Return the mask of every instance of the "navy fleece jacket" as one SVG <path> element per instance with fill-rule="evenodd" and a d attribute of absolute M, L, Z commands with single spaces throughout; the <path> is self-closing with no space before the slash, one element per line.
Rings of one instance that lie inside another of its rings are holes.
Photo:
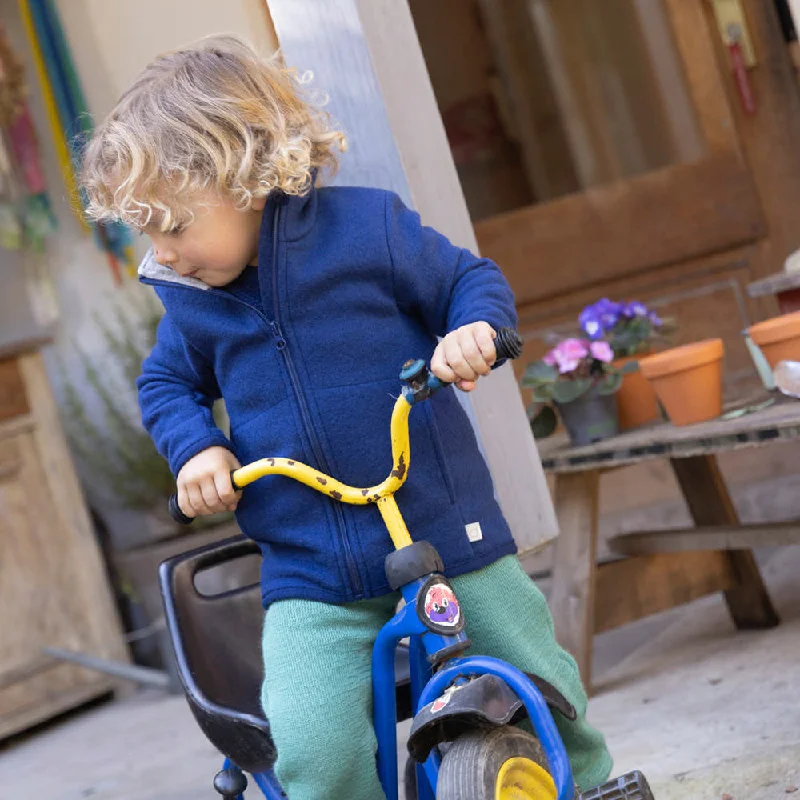
<path fill-rule="evenodd" d="M 243 464 L 269 455 L 300 460 L 353 486 L 379 483 L 391 468 L 389 422 L 395 397 L 400 393 L 399 370 L 408 357 L 430 358 L 439 336 L 468 323 L 484 320 L 496 329 L 517 324 L 512 293 L 496 264 L 454 246 L 443 236 L 428 227 L 393 194 L 375 189 L 333 187 L 313 190 L 303 197 L 273 196 L 266 205 L 261 226 L 257 267 L 247 268 L 241 282 L 214 289 L 193 278 L 183 278 L 147 257 L 140 268 L 141 281 L 153 285 L 165 308 L 156 346 L 145 361 L 138 386 L 144 425 L 176 475 L 187 460 L 212 444 L 229 447 Z M 245 489 L 235 516 L 244 533 L 259 543 L 263 552 L 262 591 L 264 605 L 287 597 L 341 603 L 388 593 L 383 561 L 392 546 L 376 506 L 345 506 L 283 476 L 268 476 Z M 515 550 L 514 542 L 494 497 L 492 483 L 467 417 L 450 387 L 413 409 L 410 416 L 411 460 L 408 480 L 396 497 L 413 538 L 430 540 L 440 552 L 449 576 L 478 569 Z M 232 424 L 230 442 L 214 424 L 211 406 L 222 395 Z"/>

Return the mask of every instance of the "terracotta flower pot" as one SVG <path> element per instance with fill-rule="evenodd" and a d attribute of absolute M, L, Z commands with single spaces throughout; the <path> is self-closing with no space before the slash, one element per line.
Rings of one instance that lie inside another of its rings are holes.
<path fill-rule="evenodd" d="M 785 360 L 800 361 L 800 312 L 795 312 L 770 319 L 750 327 L 749 331 L 751 339 L 761 350 L 773 371 L 779 362 Z"/>
<path fill-rule="evenodd" d="M 683 426 L 719 417 L 722 410 L 722 361 L 725 348 L 721 339 L 712 339 L 668 350 L 641 360 L 640 369 L 645 378 L 649 381 L 673 424 Z"/>
<path fill-rule="evenodd" d="M 652 386 L 643 375 L 640 369 L 636 371 L 623 375 L 622 384 L 616 395 L 619 421 L 619 426 L 622 431 L 634 429 L 659 419 L 660 415 L 657 398 Z M 628 357 L 616 359 L 612 364 L 619 369 L 631 361 L 639 361 L 646 356 Z"/>

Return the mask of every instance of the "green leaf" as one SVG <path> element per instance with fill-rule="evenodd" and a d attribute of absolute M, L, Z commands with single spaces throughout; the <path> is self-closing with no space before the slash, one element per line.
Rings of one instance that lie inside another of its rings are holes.
<path fill-rule="evenodd" d="M 638 360 L 634 360 L 626 363 L 619 368 L 619 372 L 623 375 L 635 373 L 635 372 L 639 371 L 639 364 Z"/>
<path fill-rule="evenodd" d="M 557 417 L 554 410 L 550 405 L 545 405 L 534 417 L 530 423 L 531 429 L 533 434 L 536 439 L 542 439 L 551 435 L 555 430 L 557 426 Z"/>
<path fill-rule="evenodd" d="M 536 386 L 533 391 L 533 400 L 540 403 L 548 403 L 553 400 L 555 383 L 551 383 L 547 384 L 541 384 Z"/>
<path fill-rule="evenodd" d="M 614 371 L 616 372 L 610 372 L 596 385 L 597 391 L 600 395 L 608 395 L 613 394 L 620 388 L 622 381 L 622 376 L 620 372 Z"/>
<path fill-rule="evenodd" d="M 542 383 L 551 383 L 557 380 L 558 373 L 555 367 L 549 365 L 542 361 L 537 361 L 527 367 L 521 380 L 522 387 L 530 388 Z"/>
<path fill-rule="evenodd" d="M 588 379 L 577 379 L 569 381 L 561 381 L 553 384 L 553 398 L 556 402 L 564 404 L 572 402 L 576 400 L 584 394 L 591 388 L 592 382 Z"/>

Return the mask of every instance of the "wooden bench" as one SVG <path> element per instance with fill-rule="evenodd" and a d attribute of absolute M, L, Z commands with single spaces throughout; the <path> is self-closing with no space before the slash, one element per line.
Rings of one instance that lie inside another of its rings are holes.
<path fill-rule="evenodd" d="M 585 684 L 591 686 L 592 635 L 716 592 L 723 592 L 733 621 L 739 629 L 760 629 L 775 626 L 779 622 L 750 547 L 800 543 L 800 522 L 741 525 L 717 463 L 717 454 L 800 438 L 800 402 L 781 398 L 773 406 L 732 419 L 721 419 L 682 428 L 665 423 L 628 433 L 585 447 L 571 447 L 559 436 L 538 443 L 544 469 L 556 476 L 554 500 L 560 527 L 553 558 L 551 605 L 558 641 L 576 657 Z M 617 536 L 608 543 L 618 559 L 602 564 L 597 563 L 599 479 L 602 472 L 656 458 L 668 458 L 695 525 L 692 529 L 646 531 Z"/>

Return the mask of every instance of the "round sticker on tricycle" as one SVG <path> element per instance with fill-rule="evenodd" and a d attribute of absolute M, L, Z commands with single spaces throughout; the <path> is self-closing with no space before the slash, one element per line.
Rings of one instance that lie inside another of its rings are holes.
<path fill-rule="evenodd" d="M 447 634 L 458 633 L 463 627 L 463 619 L 459 603 L 451 586 L 443 578 L 437 577 L 425 585 L 420 593 L 420 610 L 423 621 L 434 631 Z"/>

